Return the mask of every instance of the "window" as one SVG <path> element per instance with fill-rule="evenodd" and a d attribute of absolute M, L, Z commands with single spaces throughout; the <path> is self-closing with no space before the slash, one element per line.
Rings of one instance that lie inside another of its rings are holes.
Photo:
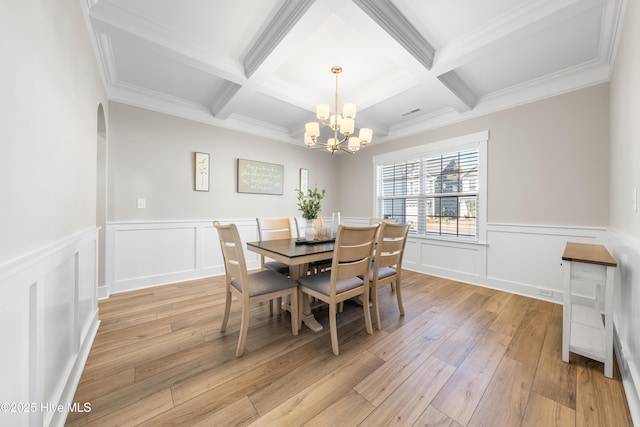
<path fill-rule="evenodd" d="M 462 137 L 425 145 L 417 148 L 375 157 L 377 185 L 376 194 L 376 217 L 395 218 L 400 222 L 411 222 L 411 232 L 418 235 L 470 239 L 480 239 L 482 221 L 486 221 L 480 208 L 484 205 L 486 174 L 485 167 L 487 131 Z"/>

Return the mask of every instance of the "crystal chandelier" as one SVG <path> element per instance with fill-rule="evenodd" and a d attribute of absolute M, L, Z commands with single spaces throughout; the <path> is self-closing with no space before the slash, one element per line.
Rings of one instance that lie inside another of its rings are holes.
<path fill-rule="evenodd" d="M 356 106 L 350 102 L 343 105 L 342 115 L 338 115 L 338 76 L 342 71 L 341 66 L 333 66 L 330 71 L 335 75 L 336 82 L 335 85 L 335 113 L 330 116 L 330 106 L 327 104 L 321 104 L 317 105 L 317 117 L 321 122 L 309 122 L 305 124 L 305 131 L 304 140 L 306 145 L 310 148 L 325 148 L 333 154 L 337 151 L 341 150 L 352 154 L 372 140 L 372 130 L 368 128 L 361 128 L 358 137 L 352 136 L 355 126 Z M 324 142 L 318 140 L 320 132 L 320 123 L 325 126 L 329 126 L 333 131 L 333 137 Z M 337 137 L 339 132 L 342 134 L 342 138 Z"/>

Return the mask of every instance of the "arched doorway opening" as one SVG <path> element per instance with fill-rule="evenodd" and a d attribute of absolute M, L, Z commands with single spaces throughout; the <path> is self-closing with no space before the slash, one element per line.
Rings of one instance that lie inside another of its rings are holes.
<path fill-rule="evenodd" d="M 105 240 L 106 234 L 107 208 L 107 149 L 106 126 L 106 120 L 103 105 L 99 103 L 97 111 L 97 147 L 96 190 L 96 225 L 99 229 L 98 252 L 98 289 L 106 290 L 105 268 L 106 248 Z"/>

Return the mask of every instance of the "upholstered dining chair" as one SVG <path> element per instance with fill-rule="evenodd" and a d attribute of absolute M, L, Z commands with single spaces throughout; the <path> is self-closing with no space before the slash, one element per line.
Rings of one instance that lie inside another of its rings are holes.
<path fill-rule="evenodd" d="M 335 355 L 339 354 L 337 330 L 337 308 L 338 304 L 348 299 L 362 295 L 364 301 L 368 301 L 370 289 L 369 280 L 371 260 L 374 241 L 378 225 L 372 225 L 363 227 L 339 225 L 335 242 L 331 270 L 298 278 L 299 290 L 302 297 L 306 294 L 324 302 L 329 305 L 329 316 L 332 350 Z M 367 333 L 372 334 L 372 328 L 369 304 L 364 304 L 363 309 Z"/>
<path fill-rule="evenodd" d="M 259 241 L 264 241 L 280 239 L 289 239 L 293 238 L 290 219 L 286 217 L 283 218 L 256 218 L 258 230 Z M 267 261 L 264 255 L 260 255 L 261 267 L 275 271 L 282 274 L 289 275 L 289 266 L 286 264 L 278 261 L 272 260 Z"/>
<path fill-rule="evenodd" d="M 293 237 L 292 233 L 291 220 L 287 217 L 281 218 L 256 218 L 258 230 L 259 241 L 263 241 L 281 239 L 289 239 Z M 268 269 L 288 276 L 290 272 L 287 264 L 274 260 L 268 260 L 264 255 L 260 255 L 261 268 Z M 277 313 L 281 315 L 282 309 L 282 302 L 280 298 L 270 301 L 269 306 L 270 314 L 273 314 L 273 306 L 275 302 L 277 309 Z"/>
<path fill-rule="evenodd" d="M 222 225 L 217 221 L 212 222 L 218 233 L 224 261 L 226 276 L 226 304 L 221 329 L 221 333 L 225 332 L 229 318 L 232 296 L 236 296 L 242 303 L 242 313 L 239 337 L 236 352 L 236 357 L 240 357 L 244 353 L 249 321 L 250 305 L 257 303 L 287 296 L 291 296 L 291 325 L 293 335 L 297 335 L 301 325 L 298 319 L 298 300 L 297 283 L 288 277 L 268 269 L 249 274 L 247 270 L 243 247 L 238 230 L 235 224 Z"/>
<path fill-rule="evenodd" d="M 401 269 L 404 251 L 410 224 L 400 224 L 384 222 L 380 225 L 376 243 L 374 261 L 370 268 L 369 281 L 371 288 L 371 296 L 373 304 L 373 310 L 377 329 L 381 330 L 381 324 L 379 307 L 378 290 L 381 286 L 389 284 L 396 294 L 400 316 L 404 315 L 401 290 Z"/>

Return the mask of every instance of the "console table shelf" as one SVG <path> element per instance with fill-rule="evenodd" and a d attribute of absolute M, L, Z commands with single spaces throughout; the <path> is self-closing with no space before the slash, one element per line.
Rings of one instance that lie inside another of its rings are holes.
<path fill-rule="evenodd" d="M 567 243 L 562 257 L 563 263 L 563 344 L 562 353 L 563 361 L 569 362 L 569 351 L 604 363 L 604 376 L 611 378 L 613 373 L 613 290 L 615 271 L 617 264 L 615 260 L 602 245 Z M 593 304 L 589 306 L 576 302 L 573 293 L 573 287 L 578 283 L 586 283 L 595 286 L 595 296 Z M 600 294 L 603 284 L 605 289 L 605 305 L 604 316 L 601 312 Z"/>

